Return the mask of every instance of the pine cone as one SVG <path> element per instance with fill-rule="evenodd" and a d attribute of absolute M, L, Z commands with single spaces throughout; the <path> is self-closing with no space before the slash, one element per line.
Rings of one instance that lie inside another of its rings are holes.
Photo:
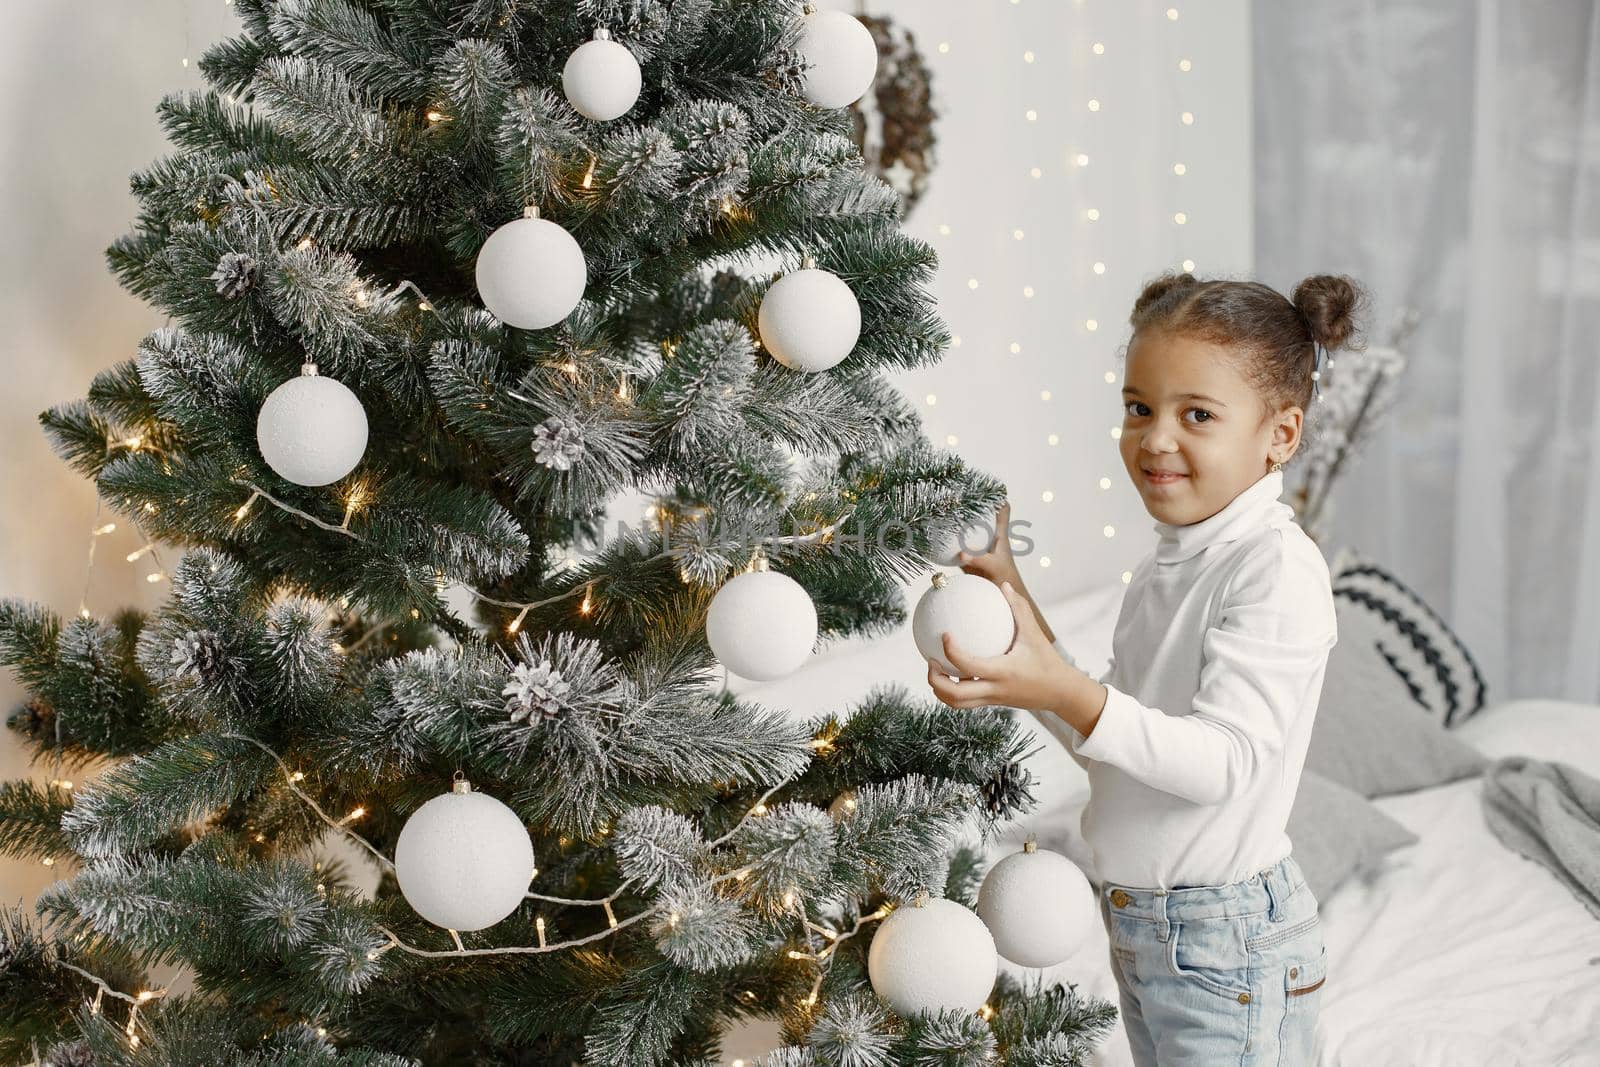
<path fill-rule="evenodd" d="M 182 637 L 175 639 L 175 648 L 170 658 L 171 662 L 178 665 L 176 675 L 180 677 L 193 673 L 203 684 L 214 685 L 227 678 L 231 665 L 227 649 L 219 634 L 209 630 L 190 631 Z"/>
<path fill-rule="evenodd" d="M 42 1067 L 95 1067 L 96 1060 L 90 1047 L 86 1041 L 79 1040 L 71 1043 L 54 1045 L 46 1054 L 42 1062 Z"/>
<path fill-rule="evenodd" d="M 216 292 L 228 300 L 235 300 L 257 284 L 259 276 L 259 266 L 253 258 L 245 254 L 229 252 L 223 255 L 211 277 L 216 286 Z"/>
<path fill-rule="evenodd" d="M 512 722 L 528 721 L 530 725 L 536 723 L 535 712 L 544 720 L 556 718 L 562 711 L 562 700 L 569 692 L 571 687 L 546 659 L 538 665 L 518 664 L 513 669 L 511 679 L 502 690 L 502 695 L 509 697 L 506 706 Z"/>
<path fill-rule="evenodd" d="M 568 470 L 583 453 L 585 448 L 579 427 L 558 416 L 552 416 L 536 427 L 532 448 L 539 463 L 557 470 Z"/>
<path fill-rule="evenodd" d="M 802 90 L 806 62 L 804 56 L 796 49 L 781 49 L 771 53 L 767 63 L 760 72 L 762 79 L 770 86 L 778 90 L 799 94 Z"/>
<path fill-rule="evenodd" d="M 994 776 L 982 785 L 981 791 L 985 808 L 991 818 L 998 820 L 1006 818 L 1011 814 L 1022 809 L 1031 795 L 1028 788 L 1032 783 L 1032 773 L 1017 762 L 1006 762 Z"/>
<path fill-rule="evenodd" d="M 33 740 L 47 739 L 53 743 L 54 739 L 55 715 L 54 709 L 41 698 L 33 697 L 9 716 L 8 724 L 14 730 Z"/>

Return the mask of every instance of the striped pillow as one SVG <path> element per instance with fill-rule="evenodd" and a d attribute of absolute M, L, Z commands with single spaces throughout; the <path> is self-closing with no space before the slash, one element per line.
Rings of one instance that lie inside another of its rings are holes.
<path fill-rule="evenodd" d="M 1414 702 L 1419 710 L 1447 728 L 1459 725 L 1485 706 L 1485 682 L 1473 658 L 1454 632 L 1416 593 L 1390 573 L 1352 549 L 1341 547 L 1329 568 L 1339 627 L 1339 640 L 1371 641 L 1374 649 L 1393 672 L 1398 698 Z"/>

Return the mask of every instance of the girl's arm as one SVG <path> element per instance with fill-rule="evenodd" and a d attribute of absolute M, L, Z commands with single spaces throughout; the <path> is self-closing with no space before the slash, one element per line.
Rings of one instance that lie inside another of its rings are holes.
<path fill-rule="evenodd" d="M 1246 560 L 1225 590 L 1217 624 L 1204 632 L 1201 680 L 1191 706 L 1174 715 L 1145 705 L 1118 688 L 1094 681 L 1060 657 L 1042 635 L 1021 595 L 1004 585 L 1019 631 L 1011 652 L 999 657 L 969 657 L 945 636 L 946 656 L 967 678 L 954 682 L 930 665 L 929 684 L 940 699 L 953 707 L 1013 706 L 1058 716 L 1068 733 L 1051 728 L 1075 755 L 1114 765 L 1146 784 L 1201 805 L 1215 805 L 1254 787 L 1282 754 L 1293 719 L 1316 702 L 1337 629 L 1325 563 L 1289 550 L 1281 535 Z"/>
<path fill-rule="evenodd" d="M 1318 701 L 1329 652 L 1337 639 L 1337 626 L 1325 567 L 1292 553 L 1280 535 L 1242 564 L 1225 593 L 1217 624 L 1208 628 L 1202 639 L 1203 661 L 1199 687 L 1187 712 L 1171 715 L 1111 686 L 1093 729 L 1086 736 L 1076 728 L 1068 746 L 1080 755 L 1113 764 L 1146 784 L 1201 805 L 1215 805 L 1253 789 L 1266 773 L 1274 773 L 1295 718 Z M 1081 712 L 1068 709 L 1067 720 L 1081 719 Z"/>

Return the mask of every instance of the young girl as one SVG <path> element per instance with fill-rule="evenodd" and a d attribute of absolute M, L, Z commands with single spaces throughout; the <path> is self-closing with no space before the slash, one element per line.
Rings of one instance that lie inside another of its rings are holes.
<path fill-rule="evenodd" d="M 1158 544 L 1134 569 L 1115 627 L 1112 664 L 1098 681 L 1080 671 L 1027 594 L 1005 535 L 984 555 L 961 554 L 962 569 L 1001 583 L 1018 624 L 1014 645 L 1001 657 L 970 657 L 946 635 L 946 654 L 965 680 L 929 668 L 929 685 L 952 707 L 1007 706 L 1030 711 L 1087 771 L 1092 790 L 1080 826 L 1094 856 L 1099 902 L 1133 1059 L 1138 1065 L 1312 1064 L 1326 961 L 1316 901 L 1292 855 L 1286 830 L 1337 628 L 1329 575 L 1323 556 L 1282 501 L 1283 469 L 1301 443 L 1303 417 L 1320 391 L 1321 355 L 1350 341 L 1360 292 L 1349 279 L 1319 274 L 1300 283 L 1292 301 L 1260 283 L 1198 280 L 1186 272 L 1151 281 L 1135 303 L 1126 358 L 1120 450 L 1127 472 L 1155 523 Z M 1007 529 L 1009 504 L 997 515 L 997 529 Z"/>

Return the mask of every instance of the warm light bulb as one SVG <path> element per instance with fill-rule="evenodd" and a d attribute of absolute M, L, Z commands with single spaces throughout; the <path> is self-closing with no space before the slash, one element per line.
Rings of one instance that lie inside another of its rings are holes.
<path fill-rule="evenodd" d="M 1182 212 L 1178 212 L 1174 214 L 1174 220 L 1177 225 L 1184 225 L 1188 221 L 1186 213 Z"/>
<path fill-rule="evenodd" d="M 1087 103 L 1088 110 L 1092 112 L 1098 112 L 1100 109 L 1100 100 L 1092 98 Z"/>
<path fill-rule="evenodd" d="M 1105 52 L 1105 45 L 1101 42 L 1095 42 L 1092 47 L 1092 50 L 1095 55 L 1103 55 Z"/>
<path fill-rule="evenodd" d="M 1088 221 L 1098 221 L 1100 217 L 1100 213 L 1098 209 L 1094 208 L 1086 209 L 1085 216 Z"/>
<path fill-rule="evenodd" d="M 1060 438 L 1058 434 L 1052 433 L 1047 436 L 1047 444 L 1051 446 L 1058 446 Z"/>
<path fill-rule="evenodd" d="M 930 406 L 934 406 L 937 402 L 937 398 L 936 394 L 930 393 L 925 397 L 926 403 Z"/>
<path fill-rule="evenodd" d="M 1103 490 L 1109 489 L 1112 484 L 1110 477 L 1101 477 L 1098 483 L 1100 488 Z"/>
<path fill-rule="evenodd" d="M 1104 537 L 1109 538 L 1114 536 L 1115 531 L 1114 527 L 1110 525 L 1106 525 L 1103 529 Z"/>
<path fill-rule="evenodd" d="M 1181 114 L 1181 120 L 1184 125 L 1192 125 L 1194 121 L 1194 115 L 1190 112 L 1186 111 Z"/>
<path fill-rule="evenodd" d="M 1173 171 L 1175 175 L 1181 176 L 1186 173 L 1186 168 L 1185 164 L 1181 162 L 1178 162 L 1173 165 Z"/>
<path fill-rule="evenodd" d="M 1132 573 L 1131 571 L 1123 571 L 1121 577 L 1122 583 L 1127 584 L 1131 583 Z"/>

